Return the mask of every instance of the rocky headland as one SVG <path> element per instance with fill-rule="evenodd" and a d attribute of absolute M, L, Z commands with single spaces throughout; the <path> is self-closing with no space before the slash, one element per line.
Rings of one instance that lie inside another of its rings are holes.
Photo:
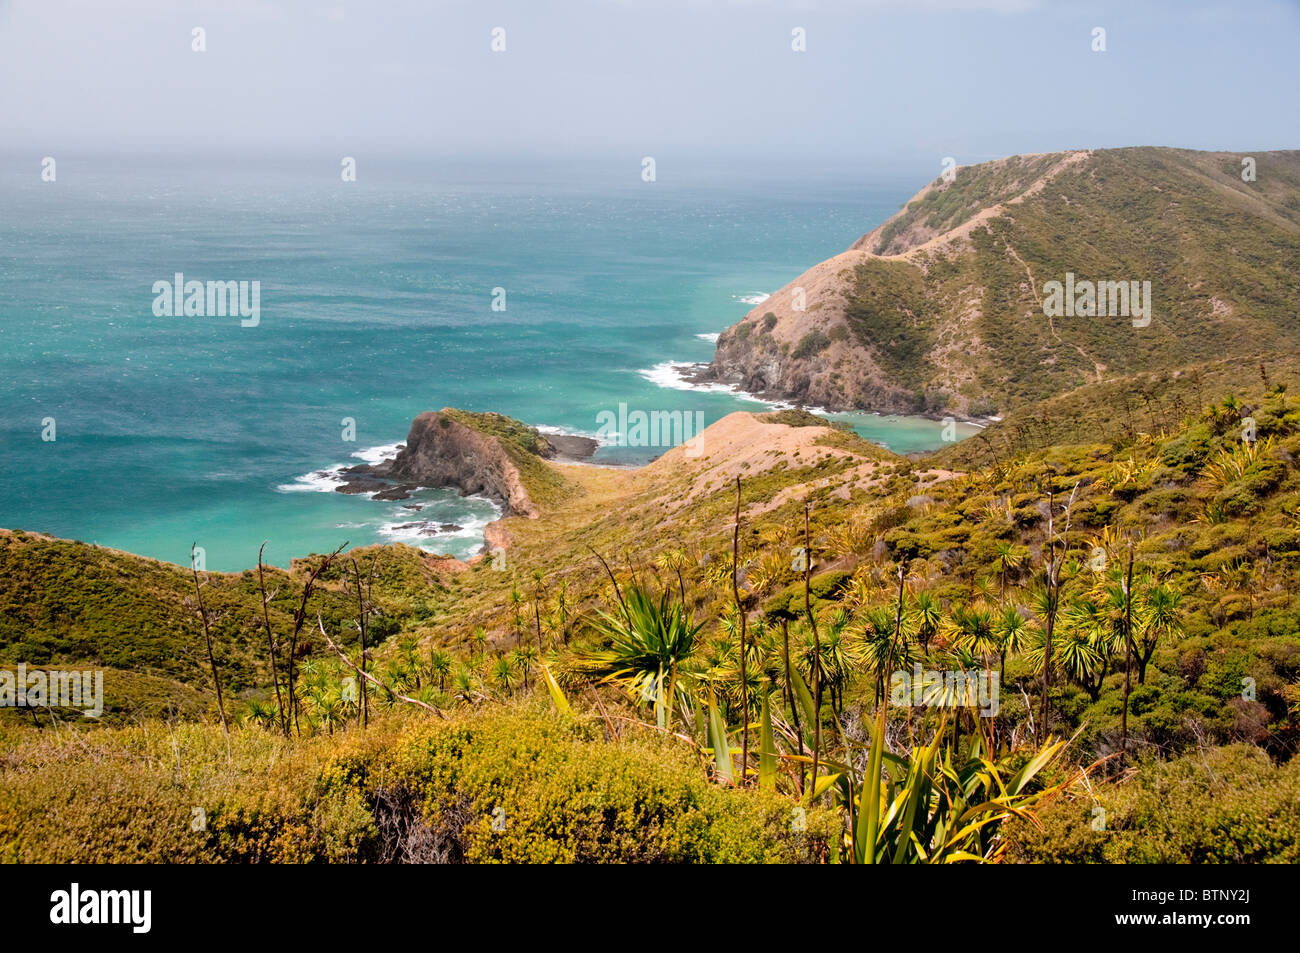
<path fill-rule="evenodd" d="M 1270 263 L 1294 260 L 1300 245 L 1300 151 L 1254 153 L 1269 178 L 1243 182 L 1240 154 L 1143 147 L 1013 156 L 955 170 L 923 187 L 899 212 L 843 252 L 808 269 L 718 336 L 713 363 L 687 376 L 697 383 L 728 383 L 759 397 L 833 409 L 985 419 L 1105 381 L 1227 358 L 1249 358 L 1261 349 L 1292 353 L 1300 343 L 1300 325 L 1295 318 L 1296 280 Z M 1084 304 L 1070 318 L 1048 317 L 1044 305 L 1045 287 L 1074 275 L 1104 283 L 1152 281 L 1151 314 L 1136 323 L 1126 295 Z M 1220 266 L 1228 248 L 1234 268 Z"/>
<path fill-rule="evenodd" d="M 582 462 L 591 456 L 599 445 L 594 439 L 572 435 L 543 435 L 536 429 L 499 414 L 474 414 L 450 408 L 418 414 L 395 458 L 375 464 L 361 464 L 340 471 L 346 482 L 336 488 L 337 492 L 352 494 L 369 493 L 377 500 L 404 500 L 420 488 L 455 488 L 463 495 L 481 495 L 502 506 L 505 516 L 538 517 L 538 506 L 534 497 L 542 484 L 553 483 L 553 475 L 541 462 Z"/>

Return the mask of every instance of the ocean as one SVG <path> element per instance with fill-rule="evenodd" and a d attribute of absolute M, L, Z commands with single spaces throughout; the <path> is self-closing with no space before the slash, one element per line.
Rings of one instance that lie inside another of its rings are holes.
<path fill-rule="evenodd" d="M 0 525 L 78 539 L 184 565 L 196 543 L 211 571 L 253 567 L 262 541 L 272 564 L 339 546 L 402 541 L 465 558 L 480 549 L 483 526 L 499 514 L 491 501 L 430 489 L 397 503 L 335 493 L 335 469 L 392 453 L 417 413 L 447 406 L 504 413 L 543 428 L 595 436 L 602 410 L 685 411 L 710 423 L 735 410 L 763 410 L 766 405 L 741 395 L 683 385 L 675 367 L 711 359 L 715 335 L 809 266 L 839 252 L 902 206 L 933 171 L 882 178 L 862 169 L 827 170 L 660 161 L 655 183 L 642 182 L 640 160 L 359 162 L 355 182 L 343 182 L 337 157 L 269 160 L 63 157 L 53 182 L 41 181 L 39 158 L 8 156 L 0 167 L 0 439 L 5 473 L 0 489 Z M 258 282 L 260 301 L 256 327 L 233 315 L 156 314 L 155 283 L 189 280 Z M 934 420 L 837 414 L 865 436 L 902 453 L 939 446 L 941 425 Z M 642 463 L 664 449 L 602 446 L 594 462 Z"/>

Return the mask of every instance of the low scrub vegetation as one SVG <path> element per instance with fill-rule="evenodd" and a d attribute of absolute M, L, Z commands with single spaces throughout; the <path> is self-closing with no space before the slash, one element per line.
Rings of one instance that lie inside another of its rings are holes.
<path fill-rule="evenodd" d="M 388 717 L 370 731 L 290 740 L 256 729 L 232 731 L 228 744 L 217 726 L 161 724 L 58 736 L 26 729 L 8 733 L 0 783 L 0 860 L 32 863 L 117 862 L 797 862 L 824 859 L 835 827 L 827 811 L 808 811 L 792 829 L 790 804 L 765 792 L 725 789 L 711 783 L 683 746 L 634 729 L 609 742 L 599 718 L 551 715 L 536 705 L 500 706 L 436 721 Z"/>
<path fill-rule="evenodd" d="M 94 728 L 55 710 L 0 719 L 0 857 L 11 859 L 706 861 L 898 862 L 1295 860 L 1296 753 L 1300 740 L 1300 403 L 1274 380 L 1245 396 L 1223 396 L 1172 425 L 1100 442 L 1062 443 L 1002 454 L 962 470 L 898 458 L 833 429 L 788 457 L 711 484 L 647 482 L 592 469 L 575 509 L 512 524 L 516 537 L 505 572 L 483 562 L 447 574 L 432 557 L 398 548 L 307 560 L 262 585 L 255 574 L 192 574 L 129 556 L 12 533 L 4 538 L 5 598 L 15 607 L 3 651 L 74 661 L 121 649 L 112 639 L 149 619 L 159 635 L 133 649 L 190 693 L 187 712 L 116 706 L 142 725 Z M 77 600 L 106 590 L 114 572 L 139 574 L 113 602 L 124 615 L 76 615 Z M 693 491 L 693 502 L 665 521 L 663 500 Z M 803 429 L 813 422 L 788 411 L 766 421 Z M 632 539 L 645 549 L 616 550 L 610 541 Z M 48 580 L 64 580 L 71 591 L 45 592 Z M 202 620 L 217 651 L 206 656 Z"/>

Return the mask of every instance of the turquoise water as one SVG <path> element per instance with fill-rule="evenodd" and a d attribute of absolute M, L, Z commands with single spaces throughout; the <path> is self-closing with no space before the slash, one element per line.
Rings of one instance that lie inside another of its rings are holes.
<path fill-rule="evenodd" d="M 328 468 L 359 462 L 403 440 L 416 413 L 445 406 L 498 411 L 541 426 L 594 434 L 601 410 L 701 411 L 707 424 L 737 409 L 763 408 L 742 396 L 674 388 L 665 363 L 709 360 L 713 335 L 749 311 L 754 296 L 773 291 L 819 260 L 838 252 L 898 208 L 924 178 L 875 183 L 859 171 L 820 175 L 703 167 L 643 184 L 638 163 L 420 163 L 361 166 L 358 182 L 342 184 L 335 161 L 241 163 L 69 158 L 59 160 L 57 183 L 40 182 L 37 162 L 6 159 L 0 183 L 0 433 L 5 475 L 0 493 L 0 526 L 40 531 L 186 564 L 192 541 L 203 547 L 210 570 L 247 569 L 264 539 L 272 563 L 337 546 L 398 539 L 461 556 L 477 551 L 492 504 L 427 490 L 402 505 L 331 492 Z M 152 286 L 178 272 L 190 279 L 260 281 L 260 324 L 242 328 L 238 317 L 157 317 Z M 934 421 L 853 416 L 859 431 L 901 452 L 938 446 L 940 425 Z M 605 447 L 597 460 L 641 462 L 663 450 Z M 506 311 L 492 310 L 493 288 L 505 288 Z M 355 441 L 344 441 L 343 418 L 355 419 Z M 56 440 L 42 440 L 44 419 L 54 418 Z"/>

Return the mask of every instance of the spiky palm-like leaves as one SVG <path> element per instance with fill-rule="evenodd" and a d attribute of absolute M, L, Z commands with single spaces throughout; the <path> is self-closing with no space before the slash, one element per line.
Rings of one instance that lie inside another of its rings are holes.
<path fill-rule="evenodd" d="M 916 637 L 923 648 L 928 648 L 930 642 L 940 630 L 942 619 L 942 611 L 938 599 L 931 593 L 927 591 L 921 591 L 915 598 L 912 605 L 912 613 L 916 630 Z"/>
<path fill-rule="evenodd" d="M 440 692 L 445 689 L 446 683 L 453 670 L 453 661 L 451 655 L 446 651 L 439 648 L 430 650 L 429 669 L 431 681 L 435 681 Z"/>
<path fill-rule="evenodd" d="M 819 636 L 815 638 L 810 628 L 800 623 L 791 632 L 792 639 L 797 640 L 792 647 L 793 661 L 806 686 L 813 684 L 817 651 L 820 647 L 820 668 L 823 690 L 828 697 L 833 711 L 838 712 L 843 709 L 845 688 L 861 654 L 858 648 L 849 638 L 850 617 L 840 609 L 824 618 L 819 617 Z"/>
<path fill-rule="evenodd" d="M 929 744 L 901 756 L 886 753 L 884 742 L 884 708 L 875 719 L 867 771 L 860 784 L 855 784 L 851 772 L 840 777 L 841 795 L 856 804 L 857 816 L 852 831 L 850 858 L 857 863 L 919 863 L 988 862 L 998 860 L 1005 848 L 999 829 L 1011 817 L 1028 817 L 1041 802 L 1058 794 L 1064 784 L 1037 790 L 1033 779 L 1059 756 L 1065 743 L 1048 741 L 1019 767 L 989 758 L 981 738 L 976 734 L 964 759 L 942 744 L 945 733 L 941 722 Z"/>
<path fill-rule="evenodd" d="M 265 703 L 254 700 L 248 701 L 240 718 L 241 723 L 246 726 L 252 725 L 263 728 L 270 728 L 277 725 L 279 712 L 277 707 L 269 703 Z"/>
<path fill-rule="evenodd" d="M 468 702 L 473 701 L 478 686 L 474 673 L 470 668 L 462 665 L 456 668 L 452 676 L 452 691 L 458 699 Z"/>
<path fill-rule="evenodd" d="M 666 592 L 657 600 L 644 588 L 635 584 L 627 590 L 623 608 L 617 616 L 600 611 L 595 627 L 610 643 L 609 648 L 588 653 L 577 661 L 578 668 L 607 682 L 619 684 L 643 702 L 654 704 L 658 725 L 666 727 L 675 696 L 684 691 L 687 668 L 696 650 L 703 623 L 695 623 L 681 604 Z"/>
<path fill-rule="evenodd" d="M 1157 646 L 1162 640 L 1179 637 L 1183 630 L 1182 611 L 1181 607 L 1182 593 L 1167 583 L 1154 583 L 1146 589 L 1140 611 L 1138 633 L 1136 642 L 1139 671 L 1139 684 L 1144 684 L 1147 667 Z"/>
<path fill-rule="evenodd" d="M 529 686 L 531 674 L 540 659 L 540 655 L 535 645 L 521 645 L 508 654 L 509 665 L 521 676 L 525 689 Z"/>
<path fill-rule="evenodd" d="M 887 680 L 892 672 L 908 668 L 912 662 L 920 658 L 913 640 L 915 616 L 906 612 L 900 621 L 895 607 L 879 606 L 861 613 L 860 655 L 867 669 L 875 678 L 877 700 L 883 699 Z"/>
<path fill-rule="evenodd" d="M 1203 474 L 1213 489 L 1219 490 L 1258 470 L 1271 457 L 1275 441 L 1271 436 L 1261 442 L 1243 442 L 1220 450 L 1215 460 L 1204 467 Z"/>
<path fill-rule="evenodd" d="M 498 689 L 504 693 L 511 693 L 516 682 L 516 668 L 507 656 L 499 656 L 492 664 L 489 670 L 489 678 Z"/>
<path fill-rule="evenodd" d="M 951 612 L 949 622 L 952 643 L 988 660 L 998 649 L 998 640 L 996 634 L 996 619 L 994 613 L 986 604 L 978 603 L 973 605 L 957 606 Z"/>
<path fill-rule="evenodd" d="M 1012 605 L 1005 605 L 995 623 L 995 634 L 998 646 L 1000 663 L 999 675 L 1001 681 L 1005 681 L 1005 661 L 1008 655 L 1019 655 L 1028 647 L 1032 633 L 1031 626 L 1019 607 Z"/>
<path fill-rule="evenodd" d="M 1029 552 L 1024 547 L 1009 541 L 1000 541 L 996 546 L 995 550 L 996 554 L 992 566 L 998 573 L 1000 578 L 1000 598 L 1005 602 L 1008 576 L 1013 576 L 1021 570 L 1029 559 Z"/>

